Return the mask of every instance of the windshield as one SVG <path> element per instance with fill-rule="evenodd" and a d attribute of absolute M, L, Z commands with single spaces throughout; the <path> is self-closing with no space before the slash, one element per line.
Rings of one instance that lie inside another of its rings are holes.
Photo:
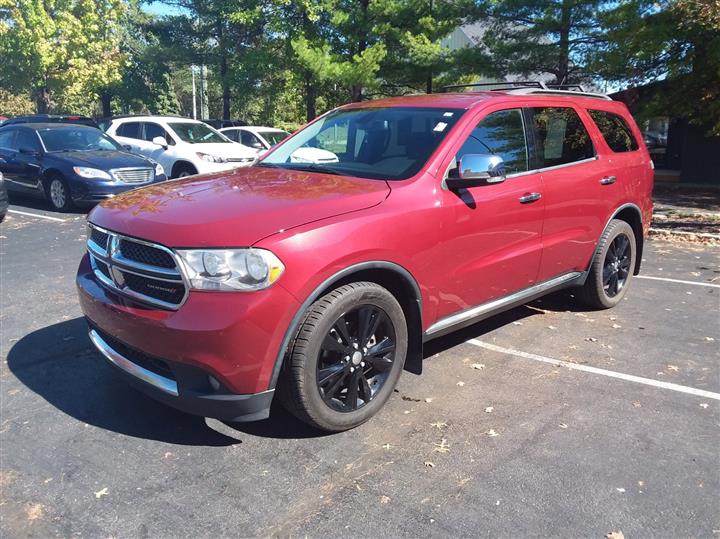
<path fill-rule="evenodd" d="M 203 123 L 186 122 L 168 123 L 168 124 L 182 141 L 193 144 L 198 143 L 233 143 L 229 139 L 211 127 Z"/>
<path fill-rule="evenodd" d="M 61 128 L 49 128 L 37 129 L 47 152 L 74 151 L 117 151 L 123 149 L 117 143 L 98 129 L 82 127 L 74 128 L 65 127 Z"/>
<path fill-rule="evenodd" d="M 259 131 L 258 133 L 272 146 L 277 144 L 286 138 L 291 134 L 284 131 Z"/>
<path fill-rule="evenodd" d="M 366 178 L 396 180 L 406 179 L 419 172 L 430 156 L 465 111 L 453 109 L 405 107 L 387 108 L 369 108 L 342 110 L 331 113 L 294 135 L 261 161 L 257 166 L 277 166 L 282 168 L 311 170 Z"/>

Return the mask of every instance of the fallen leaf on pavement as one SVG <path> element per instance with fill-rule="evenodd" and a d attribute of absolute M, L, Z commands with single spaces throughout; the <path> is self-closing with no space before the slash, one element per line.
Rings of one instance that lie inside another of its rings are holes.
<path fill-rule="evenodd" d="M 625 489 L 623 488 L 616 488 L 616 490 L 620 493 L 624 493 L 625 491 Z"/>
<path fill-rule="evenodd" d="M 447 440 L 443 438 L 439 444 L 438 443 L 434 443 L 435 448 L 434 449 L 435 452 L 446 453 L 450 451 L 450 447 L 447 443 Z"/>
<path fill-rule="evenodd" d="M 701 403 L 698 405 L 704 409 L 708 408 L 708 403 Z"/>
<path fill-rule="evenodd" d="M 424 399 L 426 403 L 431 403 L 433 400 L 433 398 L 429 397 Z"/>
<path fill-rule="evenodd" d="M 494 429 L 491 429 L 487 431 L 486 434 L 491 437 L 495 437 L 499 436 L 499 432 L 498 434 Z"/>
<path fill-rule="evenodd" d="M 625 539 L 624 536 L 623 532 L 619 531 L 614 531 L 607 534 L 605 535 L 606 539 Z"/>
<path fill-rule="evenodd" d="M 587 337 L 589 338 L 585 338 L 585 341 L 593 342 L 597 342 L 598 340 L 597 338 L 591 337 Z"/>
<path fill-rule="evenodd" d="M 554 330 L 558 328 L 552 325 L 548 325 L 550 326 L 547 326 L 547 329 Z"/>
<path fill-rule="evenodd" d="M 612 324 L 611 328 L 612 327 L 614 329 L 618 329 L 622 327 L 621 325 L 617 324 Z"/>
<path fill-rule="evenodd" d="M 559 427 L 563 429 L 567 429 L 568 427 L 568 425 L 564 423 L 560 423 L 559 426 Z"/>
<path fill-rule="evenodd" d="M 488 407 L 487 407 L 483 410 L 487 413 L 492 413 L 494 409 L 494 407 L 490 406 Z"/>
<path fill-rule="evenodd" d="M 461 387 L 465 385 L 466 384 L 462 381 L 458 381 L 456 384 L 456 385 Z"/>
<path fill-rule="evenodd" d="M 380 503 L 383 504 L 388 504 L 391 500 L 391 498 L 387 496 L 383 495 L 380 500 Z"/>
<path fill-rule="evenodd" d="M 513 321 L 512 324 L 518 326 L 524 325 L 523 324 L 523 323 L 518 321 Z"/>
<path fill-rule="evenodd" d="M 476 363 L 471 365 L 471 368 L 478 370 L 482 370 L 485 369 L 485 365 L 484 364 L 480 364 Z"/>
<path fill-rule="evenodd" d="M 435 467 L 435 464 L 433 462 L 429 461 L 425 461 L 424 464 L 426 467 L 433 468 Z"/>
<path fill-rule="evenodd" d="M 674 365 L 668 365 L 668 370 L 675 371 L 675 372 L 679 371 L 679 367 L 678 367 Z"/>
<path fill-rule="evenodd" d="M 109 488 L 105 487 L 102 489 L 94 493 L 96 498 L 98 499 L 104 496 L 108 495 L 108 489 Z"/>
<path fill-rule="evenodd" d="M 705 340 L 709 342 L 713 342 L 715 339 L 712 337 L 705 337 Z"/>
<path fill-rule="evenodd" d="M 383 445 L 382 448 L 388 450 L 392 448 L 391 444 L 387 443 Z"/>
<path fill-rule="evenodd" d="M 437 421 L 430 424 L 433 427 L 440 429 L 447 427 L 447 423 L 442 421 Z"/>
<path fill-rule="evenodd" d="M 642 406 L 640 402 L 638 401 L 633 401 L 632 404 L 633 406 L 638 408 Z"/>

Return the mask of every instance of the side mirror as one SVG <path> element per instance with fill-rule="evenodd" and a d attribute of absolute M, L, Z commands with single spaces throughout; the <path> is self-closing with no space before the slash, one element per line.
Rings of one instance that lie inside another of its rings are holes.
<path fill-rule="evenodd" d="M 168 146 L 167 142 L 165 138 L 161 136 L 157 136 L 152 139 L 152 143 L 159 146 L 164 147 L 162 148 L 167 148 Z"/>
<path fill-rule="evenodd" d="M 449 190 L 454 190 L 462 188 L 479 186 L 504 182 L 506 178 L 505 166 L 502 157 L 497 155 L 485 154 L 466 154 L 460 160 L 458 164 L 458 178 L 446 178 L 446 184 Z"/>
<path fill-rule="evenodd" d="M 130 151 L 132 150 L 132 146 L 128 144 L 124 144 L 126 145 L 122 145 L 123 149 L 128 150 L 126 151 Z"/>
<path fill-rule="evenodd" d="M 31 155 L 35 156 L 39 155 L 39 151 L 35 149 L 27 147 L 20 147 L 19 149 L 19 153 L 27 155 Z"/>

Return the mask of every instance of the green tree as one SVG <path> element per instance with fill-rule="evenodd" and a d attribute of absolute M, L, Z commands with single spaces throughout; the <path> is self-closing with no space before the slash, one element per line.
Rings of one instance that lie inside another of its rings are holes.
<path fill-rule="evenodd" d="M 556 84 L 566 84 L 580 81 L 588 76 L 587 68 L 588 56 L 598 44 L 599 18 L 608 2 L 601 0 L 489 0 L 485 5 L 486 13 L 490 18 L 484 41 L 500 70 L 505 73 L 516 73 L 528 76 L 548 73 L 554 76 Z"/>
<path fill-rule="evenodd" d="M 35 99 L 38 112 L 47 113 L 54 101 L 57 109 L 90 112 L 102 89 L 120 78 L 120 67 L 123 60 L 119 45 L 120 35 L 120 22 L 126 7 L 122 0 L 0 0 L 0 55 L 3 59 L 3 69 L 0 75 L 0 85 L 17 92 L 30 91 Z"/>
<path fill-rule="evenodd" d="M 720 134 L 720 2 L 716 0 L 625 0 L 608 12 L 603 19 L 604 41 L 595 54 L 593 68 L 602 78 L 624 85 L 638 85 L 656 81 L 667 81 L 662 92 L 656 92 L 647 112 L 687 118 L 698 124 L 709 125 L 716 134 Z"/>

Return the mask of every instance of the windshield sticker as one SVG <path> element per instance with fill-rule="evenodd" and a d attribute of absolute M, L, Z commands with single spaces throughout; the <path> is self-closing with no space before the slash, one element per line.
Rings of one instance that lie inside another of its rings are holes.
<path fill-rule="evenodd" d="M 445 117 L 451 117 L 455 114 L 452 112 L 446 112 L 442 115 Z"/>
<path fill-rule="evenodd" d="M 440 122 L 434 127 L 433 131 L 437 132 L 441 132 L 444 131 L 448 124 L 444 122 Z"/>

